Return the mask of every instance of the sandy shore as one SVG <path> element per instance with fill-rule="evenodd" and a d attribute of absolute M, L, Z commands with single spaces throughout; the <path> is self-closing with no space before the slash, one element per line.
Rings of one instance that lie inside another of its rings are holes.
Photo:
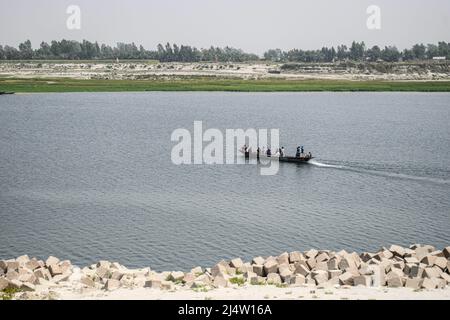
<path fill-rule="evenodd" d="M 429 63 L 408 64 L 376 65 L 370 65 L 362 64 L 363 68 L 356 63 L 326 63 L 294 64 L 289 67 L 281 63 L 267 62 L 241 63 L 214 63 L 208 62 L 200 63 L 148 63 L 142 62 L 100 63 L 74 63 L 56 62 L 50 63 L 35 61 L 37 62 L 8 62 L 0 63 L 0 77 L 13 78 L 60 78 L 83 79 L 126 80 L 179 79 L 194 77 L 210 77 L 219 78 L 250 79 L 254 80 L 263 79 L 308 80 L 312 79 L 335 80 L 387 80 L 392 81 L 399 80 L 419 81 L 450 80 L 450 67 L 446 64 L 441 65 Z"/>
<path fill-rule="evenodd" d="M 388 288 L 384 287 L 372 288 L 361 287 L 341 288 L 317 288 L 312 286 L 281 288 L 272 285 L 260 286 L 256 286 L 249 285 L 243 287 L 221 288 L 212 289 L 206 292 L 197 292 L 190 289 L 182 288 L 170 291 L 164 291 L 157 289 L 144 288 L 128 289 L 119 289 L 111 292 L 92 289 L 88 289 L 75 291 L 71 288 L 62 288 L 54 291 L 57 298 L 61 299 L 78 300 L 266 300 L 355 300 L 446 300 L 450 300 L 450 288 L 425 290 L 414 290 L 410 288 Z"/>

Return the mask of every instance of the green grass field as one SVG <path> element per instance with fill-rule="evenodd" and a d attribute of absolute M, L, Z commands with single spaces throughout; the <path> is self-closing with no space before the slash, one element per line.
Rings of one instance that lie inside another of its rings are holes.
<path fill-rule="evenodd" d="M 450 92 L 450 81 L 379 81 L 351 81 L 329 80 L 286 80 L 280 79 L 256 80 L 200 78 L 177 80 L 80 80 L 63 78 L 47 79 L 24 79 L 0 78 L 0 92 L 32 93 L 37 92 L 92 92 L 171 91 L 213 91 L 258 92 L 289 92 L 312 91 L 366 91 L 435 92 Z"/>

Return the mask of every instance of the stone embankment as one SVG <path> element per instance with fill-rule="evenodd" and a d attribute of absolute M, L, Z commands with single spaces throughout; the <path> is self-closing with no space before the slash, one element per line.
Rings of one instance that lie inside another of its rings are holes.
<path fill-rule="evenodd" d="M 296 251 L 268 257 L 255 257 L 249 262 L 245 262 L 240 258 L 220 262 L 210 268 L 195 267 L 188 272 L 176 271 L 156 272 L 149 268 L 129 269 L 116 262 L 102 261 L 87 267 L 81 268 L 74 266 L 67 260 L 61 261 L 52 255 L 46 261 L 30 258 L 26 255 L 11 260 L 0 260 L 0 290 L 16 298 L 59 298 L 55 292 L 61 287 L 82 291 L 90 289 L 105 292 L 123 288 L 131 289 L 140 288 L 150 288 L 161 290 L 191 289 L 195 291 L 210 290 L 216 288 L 258 285 L 274 285 L 279 287 L 304 286 L 317 288 L 363 286 L 409 287 L 413 290 L 430 289 L 442 289 L 450 285 L 450 246 L 440 250 L 428 245 L 413 245 L 408 248 L 393 245 L 388 248 L 384 247 L 375 253 L 364 252 L 360 254 L 355 252 L 320 250 L 311 249 L 305 252 Z"/>

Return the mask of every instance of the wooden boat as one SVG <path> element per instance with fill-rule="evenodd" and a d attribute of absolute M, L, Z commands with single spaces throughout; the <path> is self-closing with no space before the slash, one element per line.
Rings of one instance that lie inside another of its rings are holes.
<path fill-rule="evenodd" d="M 274 155 L 270 157 L 266 155 L 261 155 L 260 153 L 259 159 L 270 160 L 277 160 L 281 162 L 298 163 L 306 163 L 312 159 L 314 159 L 315 158 L 306 154 L 305 155 L 300 157 L 284 156 L 282 157 Z M 240 149 L 240 152 L 245 155 L 246 158 L 254 158 L 252 159 L 258 158 L 257 153 L 255 152 L 246 152 L 242 149 Z"/>

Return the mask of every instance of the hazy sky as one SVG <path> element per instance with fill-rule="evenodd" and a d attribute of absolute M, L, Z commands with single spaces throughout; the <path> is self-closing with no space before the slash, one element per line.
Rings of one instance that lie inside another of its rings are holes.
<path fill-rule="evenodd" d="M 0 0 L 0 44 L 16 45 L 29 38 L 35 48 L 42 40 L 65 39 L 98 41 L 102 43 L 114 44 L 118 42 L 134 42 L 150 49 L 154 49 L 158 43 L 170 42 L 188 44 L 200 47 L 229 45 L 260 54 L 267 48 L 277 48 L 286 49 L 295 48 L 312 49 L 344 43 L 349 44 L 353 40 L 363 40 L 369 45 L 386 45 L 395 44 L 401 49 L 418 42 L 433 43 L 444 40 L 450 42 L 450 0 L 257 0 L 68 0 Z M 69 30 L 66 26 L 67 17 L 66 10 L 69 5 L 78 5 L 81 10 L 81 30 Z M 381 30 L 369 30 L 366 25 L 367 15 L 366 8 L 373 4 L 381 8 Z"/>

